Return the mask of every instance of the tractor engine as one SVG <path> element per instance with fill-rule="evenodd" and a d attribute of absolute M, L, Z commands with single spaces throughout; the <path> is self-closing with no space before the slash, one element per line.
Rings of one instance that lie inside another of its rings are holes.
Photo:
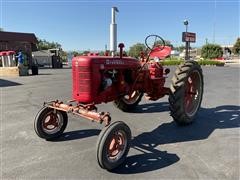
<path fill-rule="evenodd" d="M 139 61 L 133 58 L 128 57 L 118 58 L 120 57 L 98 56 L 78 56 L 73 58 L 72 63 L 73 92 L 72 93 L 73 99 L 81 103 L 93 103 L 98 104 L 104 102 L 108 102 L 112 101 L 116 99 L 120 96 L 126 94 L 130 89 L 136 77 L 136 73 L 139 68 L 141 68 L 141 65 Z"/>

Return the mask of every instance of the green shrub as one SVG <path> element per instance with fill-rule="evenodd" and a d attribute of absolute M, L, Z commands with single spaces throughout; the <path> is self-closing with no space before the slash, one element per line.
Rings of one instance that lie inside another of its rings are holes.
<path fill-rule="evenodd" d="M 222 46 L 220 46 L 216 44 L 207 44 L 203 46 L 201 50 L 201 57 L 208 59 L 212 59 L 222 57 L 223 53 L 223 51 L 221 47 Z"/>
<path fill-rule="evenodd" d="M 164 61 L 183 61 L 184 59 L 183 58 L 171 56 L 172 57 L 165 58 Z"/>
<path fill-rule="evenodd" d="M 179 65 L 184 62 L 184 60 L 175 58 L 173 59 L 168 58 L 166 59 L 161 61 L 161 64 L 164 66 L 175 65 Z"/>
<path fill-rule="evenodd" d="M 197 62 L 201 65 L 209 65 L 213 66 L 214 65 L 218 66 L 222 66 L 226 63 L 221 61 L 216 60 L 204 59 L 205 60 L 200 60 Z"/>
<path fill-rule="evenodd" d="M 218 66 L 224 66 L 225 63 L 221 61 L 216 60 L 204 59 L 205 60 L 201 60 L 197 61 L 200 65 L 205 66 L 205 65 Z M 162 61 L 161 60 L 161 65 L 166 66 L 177 65 L 179 65 L 185 62 L 184 61 L 183 59 L 179 59 L 175 58 L 173 59 L 167 58 L 169 59 L 166 59 Z"/>

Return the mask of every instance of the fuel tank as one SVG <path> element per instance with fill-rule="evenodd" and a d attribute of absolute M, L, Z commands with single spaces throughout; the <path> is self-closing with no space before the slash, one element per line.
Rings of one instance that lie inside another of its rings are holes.
<path fill-rule="evenodd" d="M 72 83 L 73 87 L 72 95 L 73 99 L 81 103 L 93 103 L 98 104 L 104 102 L 108 102 L 114 100 L 119 95 L 121 90 L 120 86 L 124 84 L 120 74 L 124 74 L 124 70 L 128 70 L 135 71 L 141 66 L 140 62 L 136 59 L 128 57 L 118 58 L 120 57 L 98 56 L 78 56 L 73 58 L 72 63 Z M 103 82 L 106 78 L 104 72 L 111 71 L 116 72 L 115 79 L 111 80 L 112 77 L 108 77 L 107 84 L 110 87 L 104 88 L 103 86 Z"/>

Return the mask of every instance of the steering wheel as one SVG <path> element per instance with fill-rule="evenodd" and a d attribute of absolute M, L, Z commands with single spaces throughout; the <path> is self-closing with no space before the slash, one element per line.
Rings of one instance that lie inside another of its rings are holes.
<path fill-rule="evenodd" d="M 160 51 L 164 49 L 165 45 L 165 42 L 163 38 L 157 35 L 148 35 L 145 39 L 145 43 L 146 47 L 151 51 L 149 52 L 154 51 L 152 50 L 156 47 L 157 47 L 161 48 L 159 49 Z M 148 41 L 152 38 L 154 39 L 154 43 L 152 47 L 149 46 L 149 42 Z M 163 43 L 161 45 L 159 42 L 159 41 Z M 158 42 L 158 44 L 155 43 Z"/>

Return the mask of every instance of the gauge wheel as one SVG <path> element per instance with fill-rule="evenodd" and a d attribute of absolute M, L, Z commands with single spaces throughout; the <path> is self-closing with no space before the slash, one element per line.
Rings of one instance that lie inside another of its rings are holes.
<path fill-rule="evenodd" d="M 129 112 L 133 110 L 134 110 L 141 100 L 143 95 L 143 93 L 138 91 L 134 91 L 131 95 L 127 95 L 123 96 L 117 100 L 114 101 L 114 105 L 118 108 L 125 112 Z"/>
<path fill-rule="evenodd" d="M 130 148 L 131 132 L 130 128 L 123 122 L 121 121 L 117 121 L 104 128 L 101 132 L 98 139 L 97 146 L 97 160 L 100 167 L 109 171 L 110 171 L 116 168 L 124 162 Z"/>
<path fill-rule="evenodd" d="M 170 87 L 169 101 L 170 107 L 171 115 L 175 121 L 176 122 L 180 125 L 185 125 L 190 123 L 194 120 L 201 105 L 203 93 L 203 86 L 204 86 L 202 70 L 200 65 L 197 62 L 193 61 L 188 61 L 183 64 L 179 66 L 178 66 L 172 79 L 172 83 Z"/>
<path fill-rule="evenodd" d="M 64 131 L 67 125 L 68 121 L 68 117 L 66 112 L 52 109 L 52 108 L 47 107 L 43 107 L 38 113 L 36 117 L 35 116 L 34 128 L 37 135 L 41 138 L 48 140 L 59 137 Z"/>

